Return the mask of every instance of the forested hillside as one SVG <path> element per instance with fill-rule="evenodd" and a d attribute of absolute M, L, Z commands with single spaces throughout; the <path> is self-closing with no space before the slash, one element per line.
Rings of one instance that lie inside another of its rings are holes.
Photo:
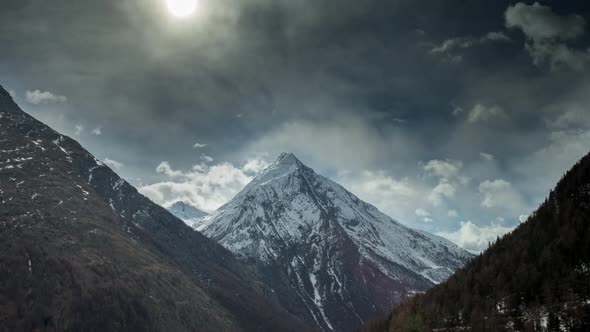
<path fill-rule="evenodd" d="M 499 331 L 506 330 L 529 331 L 590 331 L 590 155 L 586 155 L 566 174 L 535 213 L 513 232 L 499 239 L 486 251 L 443 283 L 397 307 L 386 321 L 372 321 L 365 326 L 365 331 L 429 331 L 434 329 L 448 331 L 469 329 L 473 331 Z"/>

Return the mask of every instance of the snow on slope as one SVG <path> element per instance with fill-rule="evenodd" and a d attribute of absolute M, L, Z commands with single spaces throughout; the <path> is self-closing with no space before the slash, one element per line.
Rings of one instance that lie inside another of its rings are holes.
<path fill-rule="evenodd" d="M 314 321 L 324 330 L 343 330 L 358 321 L 362 322 L 372 315 L 388 309 L 409 294 L 424 290 L 444 280 L 455 270 L 463 266 L 472 256 L 452 243 L 440 240 L 403 226 L 329 179 L 317 174 L 303 164 L 292 154 L 281 154 L 276 162 L 267 168 L 228 203 L 196 224 L 197 229 L 245 259 L 252 259 L 275 273 L 282 270 L 307 306 Z"/>
<path fill-rule="evenodd" d="M 187 225 L 192 226 L 199 222 L 202 218 L 208 215 L 207 213 L 202 211 L 191 205 L 181 201 L 178 201 L 166 209 L 180 219 L 184 221 Z"/>

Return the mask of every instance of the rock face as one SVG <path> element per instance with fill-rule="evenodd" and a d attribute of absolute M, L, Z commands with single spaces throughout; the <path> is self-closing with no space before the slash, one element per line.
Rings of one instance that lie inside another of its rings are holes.
<path fill-rule="evenodd" d="M 208 215 L 207 213 L 202 211 L 191 205 L 181 201 L 178 201 L 166 209 L 178 218 L 184 221 L 188 226 L 193 226 L 203 218 Z"/>
<path fill-rule="evenodd" d="M 249 262 L 256 264 L 285 307 L 323 330 L 351 331 L 357 328 L 370 317 L 386 312 L 410 294 L 424 291 L 443 280 L 471 259 L 472 255 L 447 241 L 430 237 L 399 224 L 368 203 L 364 202 L 338 184 L 318 174 L 304 165 L 292 154 L 282 154 L 275 163 L 266 169 L 228 203 L 196 225 L 197 229 Z"/>
<path fill-rule="evenodd" d="M 310 330 L 308 326 L 282 308 L 271 290 L 264 285 L 259 275 L 239 261 L 228 251 L 216 243 L 196 232 L 163 208 L 151 202 L 73 140 L 61 135 L 20 110 L 5 90 L 0 87 L 0 331 L 289 331 Z"/>

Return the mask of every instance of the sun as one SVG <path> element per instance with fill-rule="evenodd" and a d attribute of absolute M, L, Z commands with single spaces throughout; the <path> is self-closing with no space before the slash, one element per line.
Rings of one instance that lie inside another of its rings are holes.
<path fill-rule="evenodd" d="M 197 7 L 197 0 L 166 0 L 167 5 L 168 9 L 172 15 L 181 18 L 187 17 L 194 13 Z"/>

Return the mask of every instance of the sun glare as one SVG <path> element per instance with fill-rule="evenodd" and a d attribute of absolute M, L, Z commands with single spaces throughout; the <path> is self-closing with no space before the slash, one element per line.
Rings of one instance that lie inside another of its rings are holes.
<path fill-rule="evenodd" d="M 194 13 L 196 9 L 198 0 L 166 0 L 167 6 L 171 14 L 177 17 L 182 18 L 187 17 Z"/>

